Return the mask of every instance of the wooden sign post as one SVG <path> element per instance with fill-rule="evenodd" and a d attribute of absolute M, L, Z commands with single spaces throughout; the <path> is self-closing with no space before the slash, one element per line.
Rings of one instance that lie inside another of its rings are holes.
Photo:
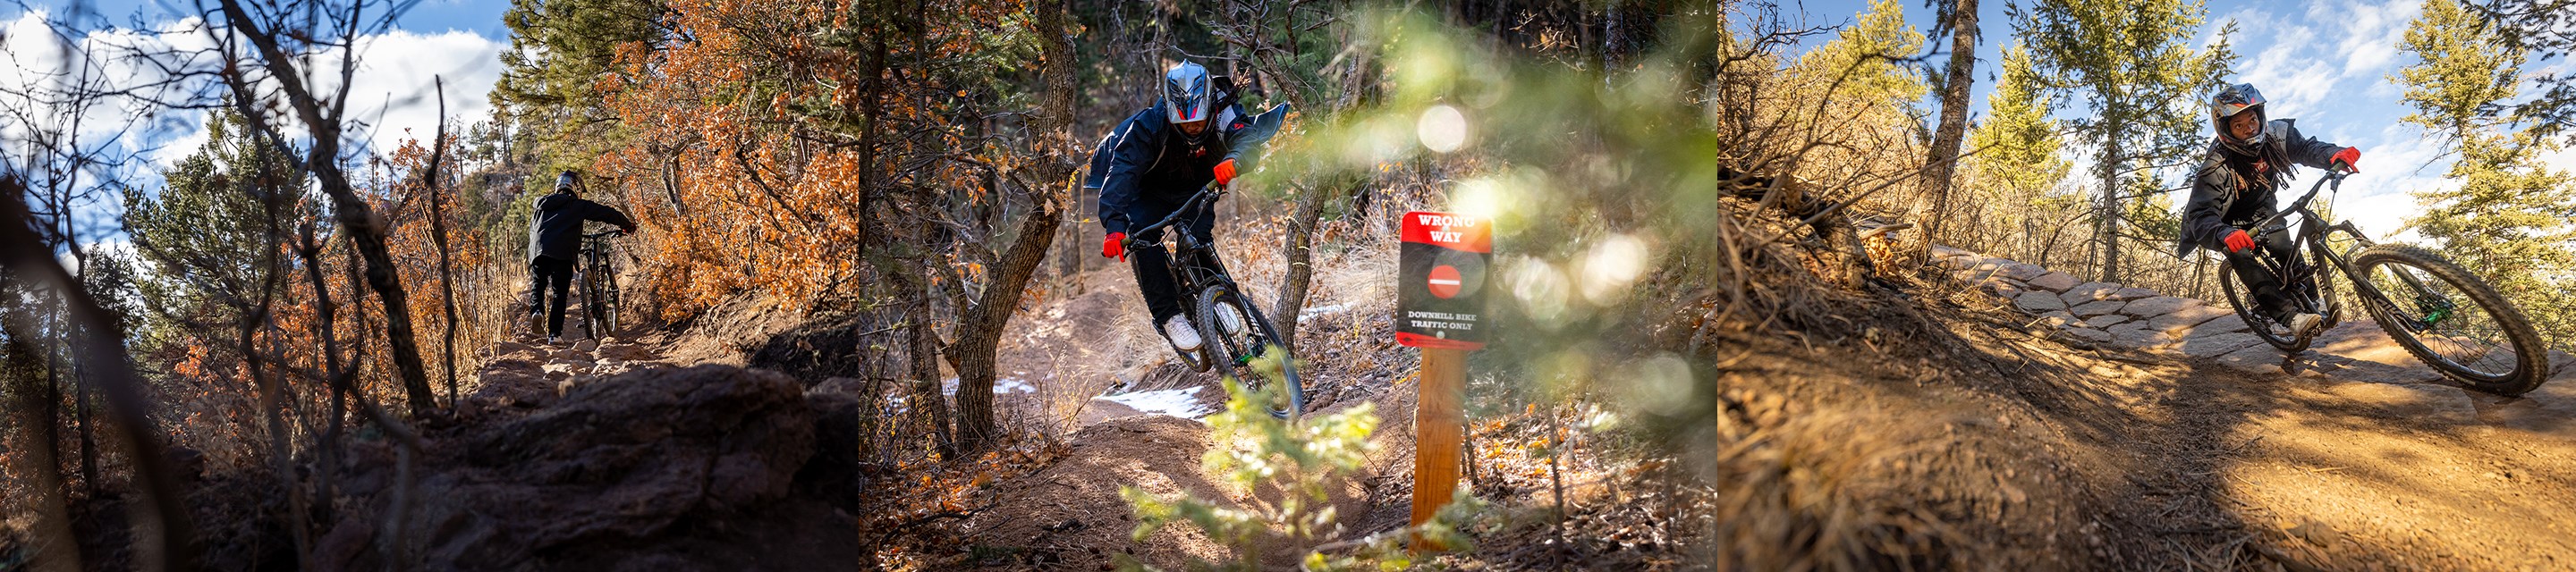
<path fill-rule="evenodd" d="M 1428 521 L 1451 500 L 1460 477 L 1461 448 L 1465 437 L 1463 408 L 1467 352 L 1483 347 L 1487 332 L 1478 326 L 1483 309 L 1491 247 L 1490 221 L 1474 216 L 1419 211 L 1405 213 L 1402 223 L 1401 278 L 1397 324 L 1398 343 L 1421 349 L 1415 432 L 1417 440 L 1411 523 L 1417 526 Z M 1441 549 L 1416 538 L 1415 549 Z"/>

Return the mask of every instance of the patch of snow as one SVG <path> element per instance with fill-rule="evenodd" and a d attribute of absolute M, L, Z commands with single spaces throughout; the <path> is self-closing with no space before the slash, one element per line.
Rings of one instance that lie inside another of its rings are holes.
<path fill-rule="evenodd" d="M 1148 414 L 1159 414 L 1190 419 L 1198 419 L 1215 412 L 1214 408 L 1201 408 L 1195 396 L 1203 387 L 1148 391 L 1101 396 L 1097 399 L 1115 402 Z"/>
<path fill-rule="evenodd" d="M 1008 377 L 998 377 L 994 383 L 994 394 L 1017 393 L 1034 393 L 1034 386 L 1018 378 Z M 953 396 L 957 393 L 959 379 L 953 377 L 943 380 L 942 385 L 943 394 Z"/>
<path fill-rule="evenodd" d="M 1318 316 L 1335 314 L 1348 310 L 1348 304 L 1334 304 L 1329 305 L 1304 308 L 1300 313 L 1301 319 Z"/>

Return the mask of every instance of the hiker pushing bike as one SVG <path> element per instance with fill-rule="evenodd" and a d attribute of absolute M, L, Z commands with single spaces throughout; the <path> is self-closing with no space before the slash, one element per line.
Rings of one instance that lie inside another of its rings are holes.
<path fill-rule="evenodd" d="M 1282 419 L 1296 414 L 1303 408 L 1303 393 L 1290 352 L 1291 341 L 1281 338 L 1266 317 L 1230 275 L 1213 246 L 1214 205 L 1241 170 L 1250 168 L 1262 143 L 1277 132 L 1288 109 L 1284 104 L 1257 116 L 1244 113 L 1227 78 L 1211 76 L 1200 64 L 1184 62 L 1166 71 L 1158 103 L 1126 119 L 1095 151 L 1085 185 L 1100 190 L 1099 216 L 1105 232 L 1102 256 L 1131 262 L 1154 325 L 1186 363 L 1200 372 L 1216 366 L 1218 373 L 1254 390 L 1264 386 L 1264 376 L 1255 374 L 1259 364 L 1276 362 L 1282 386 L 1265 410 Z"/>
<path fill-rule="evenodd" d="M 610 233 L 583 234 L 585 223 L 595 221 L 617 226 L 620 233 L 633 233 L 637 227 L 625 214 L 611 207 L 581 198 L 576 188 L 581 184 L 577 173 L 567 170 L 558 175 L 553 193 L 536 200 L 530 224 L 529 265 L 532 274 L 529 296 L 530 320 L 543 319 L 548 343 L 559 343 L 577 263 L 581 264 L 586 307 L 585 333 L 595 340 L 612 327 L 613 313 L 604 314 L 615 297 L 613 277 L 608 270 L 603 241 Z M 546 304 L 545 294 L 551 288 L 552 306 Z"/>
<path fill-rule="evenodd" d="M 2198 246 L 2222 252 L 2228 261 L 2219 274 L 2230 304 L 2255 335 L 2286 353 L 2305 350 L 2320 331 L 2341 321 L 2344 307 L 2331 291 L 2334 272 L 2345 276 L 2362 308 L 2401 346 L 2422 361 L 2474 390 L 2514 396 L 2537 388 L 2547 373 L 2546 350 L 2527 318 L 2483 280 L 2432 251 L 2412 246 L 2375 244 L 2350 222 L 2329 222 L 2308 207 L 2321 189 L 2337 188 L 2355 172 L 2360 151 L 2300 136 L 2291 119 L 2265 121 L 2263 96 L 2250 84 L 2238 84 L 2214 93 L 2209 106 L 2216 139 L 2194 180 L 2192 197 L 2185 210 L 2184 247 Z M 2286 208 L 2275 208 L 2273 193 L 2296 175 L 2294 164 L 2325 168 L 2325 174 Z M 2341 251 L 2329 248 L 2329 239 L 2338 236 L 2352 245 Z M 2287 223 L 2293 213 L 2304 221 L 2294 230 Z"/>

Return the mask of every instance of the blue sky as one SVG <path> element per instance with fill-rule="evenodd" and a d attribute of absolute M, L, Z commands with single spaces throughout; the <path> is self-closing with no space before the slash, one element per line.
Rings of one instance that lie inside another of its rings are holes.
<path fill-rule="evenodd" d="M 2204 42 L 2226 22 L 2234 22 L 2238 29 L 2229 41 L 2239 58 L 2231 82 L 2252 82 L 2268 96 L 2271 118 L 2295 118 L 2304 134 L 2333 143 L 2362 149 L 2361 175 L 2349 180 L 2335 207 L 2377 238 L 2409 238 L 2411 233 L 2396 233 L 2406 219 L 2422 211 L 2412 192 L 2454 186 L 2441 177 L 2448 165 L 2437 144 L 2399 119 L 2411 112 L 2400 100 L 2400 88 L 2387 78 L 2417 60 L 2397 47 L 2404 30 L 2420 12 L 2421 0 L 2317 0 L 2306 2 L 2266 2 L 2215 0 L 2207 3 L 2208 23 L 2202 36 Z M 1983 0 L 1979 17 L 1981 39 L 1972 113 L 1981 118 L 2002 48 L 2011 42 L 2012 26 L 2002 1 Z M 1816 25 L 1849 24 L 1869 3 L 1859 0 L 1807 1 L 1801 6 Z M 1919 0 L 1902 0 L 1911 24 L 1928 30 L 1934 14 Z M 2558 152 L 2547 159 L 2559 169 L 2576 169 L 2576 152 Z M 2562 60 L 2525 67 L 2533 76 L 2569 65 Z M 2066 110 L 2059 114 L 2070 117 L 2082 110 Z M 1810 43 L 1831 41 L 1828 35 Z"/>
<path fill-rule="evenodd" d="M 2223 0 L 2211 2 L 2206 36 L 2231 20 L 2240 28 L 2231 41 L 2240 57 L 2235 80 L 2253 82 L 2272 98 L 2272 117 L 2296 119 L 2308 135 L 2363 149 L 2363 177 L 2354 179 L 2335 206 L 2383 239 L 2421 209 L 2410 192 L 2446 185 L 2440 176 L 2448 164 L 2422 132 L 2397 120 L 2407 113 L 2387 76 L 2414 59 L 2396 48 L 2396 40 L 2417 12 L 2420 0 L 2318 0 L 2302 3 Z M 490 112 L 485 95 L 501 71 L 496 55 L 506 46 L 506 30 L 499 19 L 508 6 L 507 0 L 422 0 L 399 20 L 399 30 L 370 40 L 351 98 L 354 116 L 379 126 L 366 138 L 376 148 L 388 148 L 407 134 L 424 137 L 437 120 L 427 93 L 433 75 L 447 78 L 449 115 L 469 122 Z M 1980 15 L 1981 41 L 1975 89 L 1976 116 L 1981 117 L 2001 47 L 2010 42 L 2011 24 L 2001 0 L 1983 0 Z M 166 23 L 195 4 L 195 0 L 102 0 L 88 5 L 89 11 L 114 24 Z M 1798 4 L 1813 25 L 1837 26 L 1850 23 L 1868 4 L 1861 0 L 1822 0 Z M 164 165 L 192 150 L 204 135 L 201 130 L 156 137 L 167 142 L 155 161 Z M 0 34 L 16 33 L 6 43 L 23 42 L 33 20 L 13 7 L 0 7 Z M 1928 28 L 1932 13 L 1918 0 L 1901 0 L 1913 25 Z M 70 2 L 34 2 L 42 10 L 65 16 L 74 8 Z M 2576 150 L 2552 156 L 2559 167 L 2576 169 Z M 2567 65 L 2563 62 L 2546 62 L 2526 70 L 2536 74 Z M 1830 34 L 1813 39 L 1812 45 L 1831 40 Z"/>

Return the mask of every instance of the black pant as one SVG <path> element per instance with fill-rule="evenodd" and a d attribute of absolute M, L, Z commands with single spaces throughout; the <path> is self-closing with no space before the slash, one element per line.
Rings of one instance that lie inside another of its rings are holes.
<path fill-rule="evenodd" d="M 575 261 L 543 256 L 533 258 L 529 266 L 532 276 L 529 295 L 531 315 L 547 315 L 548 336 L 560 336 L 568 304 L 570 285 L 574 278 Z M 551 282 L 553 303 L 551 307 L 544 303 L 544 294 Z"/>
<path fill-rule="evenodd" d="M 1146 301 L 1157 328 L 1171 317 L 1183 313 L 1185 305 L 1189 304 L 1171 272 L 1171 256 L 1159 245 L 1164 228 L 1130 235 L 1133 240 L 1143 243 L 1129 252 L 1141 293 Z M 1178 210 L 1178 202 L 1157 204 L 1140 201 L 1130 212 L 1130 220 L 1139 225 L 1149 225 Z M 1174 224 L 1183 227 L 1203 244 L 1213 244 L 1212 232 L 1214 216 L 1212 205 L 1203 205 L 1193 220 Z"/>
<path fill-rule="evenodd" d="M 2289 305 L 2290 298 L 2285 294 L 2278 278 L 2262 264 L 2256 250 L 2250 249 L 2240 252 L 2225 252 L 2226 260 L 2250 291 L 2258 313 L 2287 323 L 2286 317 L 2297 310 Z M 2258 248 L 2269 251 L 2274 259 L 2286 265 L 2284 269 L 2294 269 L 2301 265 L 2287 231 L 2273 232 L 2269 238 L 2257 244 Z"/>

